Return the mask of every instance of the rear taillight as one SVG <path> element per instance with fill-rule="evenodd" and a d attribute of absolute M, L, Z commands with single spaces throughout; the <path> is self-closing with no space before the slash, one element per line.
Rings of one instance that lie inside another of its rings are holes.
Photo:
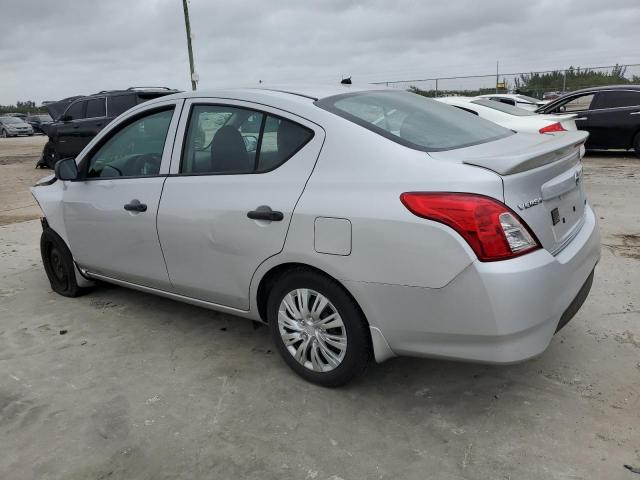
<path fill-rule="evenodd" d="M 551 124 L 540 129 L 539 133 L 543 134 L 546 133 L 550 133 L 566 131 L 566 129 L 562 126 L 560 122 L 556 122 L 556 123 Z"/>
<path fill-rule="evenodd" d="M 434 192 L 409 192 L 401 194 L 400 199 L 407 209 L 417 216 L 445 224 L 452 228 L 464 238 L 474 251 L 480 261 L 494 261 L 512 258 L 540 248 L 539 243 L 516 213 L 500 202 L 492 198 L 480 195 L 464 193 Z"/>

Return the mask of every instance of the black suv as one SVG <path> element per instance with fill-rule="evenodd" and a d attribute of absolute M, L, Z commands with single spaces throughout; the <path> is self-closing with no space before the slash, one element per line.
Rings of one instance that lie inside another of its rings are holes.
<path fill-rule="evenodd" d="M 538 109 L 537 113 L 552 114 L 573 113 L 578 115 L 575 121 L 578 128 L 589 132 L 589 137 L 585 145 L 587 149 L 634 149 L 637 155 L 640 155 L 640 85 L 616 85 L 618 86 L 595 87 L 571 92 L 557 99 Z"/>
<path fill-rule="evenodd" d="M 60 101 L 45 105 L 54 121 L 46 127 L 46 132 L 49 137 L 37 166 L 53 168 L 56 162 L 61 158 L 77 156 L 93 137 L 115 118 L 134 106 L 149 100 L 178 92 L 177 90 L 160 87 L 132 87 L 125 90 L 102 91 L 94 95 L 70 97 Z"/>

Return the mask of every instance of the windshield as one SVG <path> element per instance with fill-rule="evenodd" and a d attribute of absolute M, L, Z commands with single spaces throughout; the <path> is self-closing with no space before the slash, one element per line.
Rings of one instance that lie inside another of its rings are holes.
<path fill-rule="evenodd" d="M 1 117 L 0 120 L 2 123 L 9 124 L 20 124 L 25 123 L 23 120 L 18 117 Z"/>
<path fill-rule="evenodd" d="M 520 116 L 529 116 L 536 115 L 534 112 L 500 102 L 492 100 L 484 99 L 477 99 L 470 102 L 476 104 L 483 106 L 506 113 L 511 115 Z"/>
<path fill-rule="evenodd" d="M 34 117 L 36 118 L 42 122 L 51 122 L 52 120 L 51 116 L 49 115 L 38 115 Z"/>
<path fill-rule="evenodd" d="M 318 106 L 404 146 L 424 151 L 432 151 L 449 150 L 487 142 L 512 135 L 513 132 L 481 118 L 471 115 L 454 107 L 432 100 L 420 95 L 402 91 L 388 91 L 384 90 L 349 93 L 330 97 L 314 102 Z"/>

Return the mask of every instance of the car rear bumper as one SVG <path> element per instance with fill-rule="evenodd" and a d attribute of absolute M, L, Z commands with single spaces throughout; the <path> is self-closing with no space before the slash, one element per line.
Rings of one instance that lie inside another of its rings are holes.
<path fill-rule="evenodd" d="M 447 285 L 437 289 L 363 282 L 345 282 L 359 302 L 373 327 L 378 328 L 394 354 L 398 355 L 434 357 L 503 364 L 519 362 L 537 356 L 546 349 L 554 333 L 573 317 L 584 301 L 590 289 L 594 269 L 600 257 L 600 238 L 595 213 L 587 206 L 585 222 L 579 233 L 561 252 L 554 256 L 544 249 L 511 260 L 486 263 L 475 261 Z M 377 355 L 378 362 L 383 359 L 383 355 Z"/>

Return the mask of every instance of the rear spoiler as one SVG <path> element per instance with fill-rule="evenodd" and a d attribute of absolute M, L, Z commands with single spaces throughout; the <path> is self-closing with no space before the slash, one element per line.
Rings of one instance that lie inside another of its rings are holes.
<path fill-rule="evenodd" d="M 588 137 L 588 132 L 580 131 L 571 131 L 558 134 L 551 134 L 539 135 L 545 140 L 532 145 L 521 151 L 512 151 L 488 157 L 465 158 L 462 162 L 466 164 L 477 166 L 491 170 L 501 175 L 510 175 L 533 169 L 556 161 L 575 153 L 579 153 L 579 147 L 583 145 Z"/>

